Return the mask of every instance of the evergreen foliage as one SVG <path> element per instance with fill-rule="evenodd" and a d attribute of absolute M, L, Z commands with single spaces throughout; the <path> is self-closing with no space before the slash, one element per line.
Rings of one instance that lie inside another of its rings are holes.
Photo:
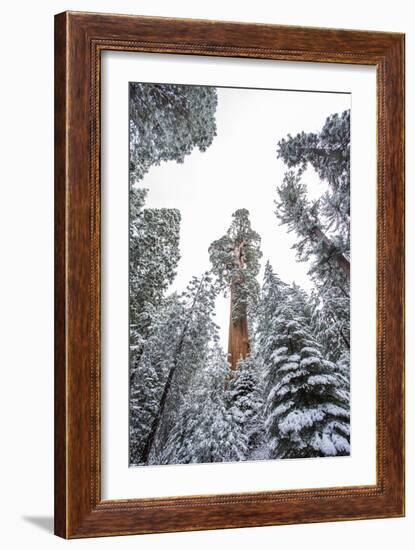
<path fill-rule="evenodd" d="M 130 88 L 130 387 L 130 465 L 180 464 L 349 455 L 350 445 L 350 112 L 330 115 L 319 133 L 301 133 L 278 141 L 277 155 L 286 164 L 287 170 L 277 190 L 275 212 L 277 219 L 296 235 L 295 249 L 298 261 L 307 262 L 314 287 L 308 294 L 295 284 L 282 281 L 267 261 L 262 286 L 257 281 L 262 256 L 260 235 L 252 229 L 248 209 L 235 210 L 227 232 L 208 248 L 212 270 L 192 279 L 182 293 L 168 291 L 176 276 L 180 258 L 180 212 L 174 208 L 145 209 L 148 190 L 137 185 L 152 166 L 171 160 L 181 162 L 196 148 L 203 152 L 210 146 L 216 134 L 217 91 L 211 87 L 131 83 Z M 215 302 L 220 293 L 231 295 L 231 309 L 228 356 L 221 347 L 218 327 L 215 322 Z M 317 200 L 310 200 L 306 183 L 307 171 L 311 166 L 328 190 Z"/>
<path fill-rule="evenodd" d="M 350 299 L 348 293 L 338 286 L 328 285 L 325 287 L 321 286 L 318 291 L 313 293 L 310 299 L 310 306 L 313 312 L 312 317 L 313 327 L 314 333 L 321 345 L 325 355 L 331 361 L 336 362 L 343 356 L 349 356 L 350 344 Z"/>
<path fill-rule="evenodd" d="M 216 345 L 208 357 L 205 365 L 198 373 L 195 378 L 193 388 L 183 403 L 181 410 L 180 417 L 170 435 L 162 454 L 162 463 L 188 463 L 237 461 L 245 458 L 247 447 L 247 439 L 242 430 L 240 424 L 226 405 L 225 391 L 225 383 L 229 375 L 229 368 L 222 351 Z"/>
<path fill-rule="evenodd" d="M 174 295 L 164 301 L 162 306 L 152 309 L 150 317 L 151 323 L 147 328 L 147 334 L 140 346 L 140 353 L 137 353 L 134 346 L 130 346 L 130 464 L 138 464 L 144 462 L 143 453 L 154 422 L 159 410 L 160 402 L 169 374 L 173 368 L 176 350 L 183 328 L 182 322 L 184 311 L 183 305 L 177 295 Z"/>
<path fill-rule="evenodd" d="M 172 160 L 182 164 L 186 155 L 190 154 L 196 146 L 202 153 L 210 146 L 216 134 L 216 125 L 215 116 L 217 104 L 217 95 L 215 87 L 208 87 L 168 84 L 130 83 L 130 180 L 132 184 L 142 179 L 152 165 L 158 165 L 162 162 Z"/>
<path fill-rule="evenodd" d="M 324 214 L 328 221 L 330 229 L 339 230 L 345 233 L 349 233 L 350 211 L 350 110 L 346 110 L 340 115 L 336 113 L 327 118 L 320 133 L 307 133 L 303 132 L 294 137 L 290 135 L 285 139 L 278 141 L 277 156 L 282 159 L 289 168 L 297 167 L 301 176 L 309 163 L 314 168 L 320 179 L 327 182 L 329 186 L 329 190 L 324 196 L 321 202 Z"/>
<path fill-rule="evenodd" d="M 345 111 L 341 115 L 335 114 L 328 117 L 320 133 L 302 133 L 279 141 L 277 153 L 289 168 L 281 185 L 277 188 L 276 215 L 281 223 L 287 225 L 288 230 L 297 234 L 298 240 L 294 245 L 299 261 L 309 262 L 310 268 L 309 273 L 315 284 L 315 292 L 313 298 L 314 308 L 315 334 L 322 344 L 326 357 L 336 362 L 342 354 L 349 352 L 350 348 L 349 332 L 350 328 L 350 111 Z M 327 183 L 327 191 L 319 200 L 309 201 L 307 187 L 303 181 L 308 164 L 316 171 L 321 180 Z"/>
<path fill-rule="evenodd" d="M 181 214 L 177 209 L 154 209 L 144 208 L 147 189 L 131 187 L 130 194 L 130 223 L 129 227 L 130 277 L 130 324 L 131 332 L 146 337 L 146 327 L 151 321 L 150 311 L 161 303 L 165 292 L 176 276 L 176 270 L 180 258 L 179 247 Z"/>
<path fill-rule="evenodd" d="M 310 202 L 307 197 L 307 186 L 301 182 L 301 175 L 289 171 L 285 174 L 283 183 L 277 190 L 279 201 L 276 201 L 276 215 L 282 224 L 286 224 L 290 232 L 295 231 L 301 239 L 294 245 L 299 261 L 308 261 L 311 257 L 313 261 L 310 273 L 318 279 L 326 279 L 338 284 L 346 285 L 349 281 L 350 275 L 350 264 L 349 260 L 350 248 L 349 233 L 340 232 L 327 236 L 329 227 L 325 222 L 320 201 Z"/>
<path fill-rule="evenodd" d="M 135 186 L 153 165 L 158 165 L 163 161 L 173 160 L 180 163 L 196 147 L 203 152 L 210 146 L 216 134 L 215 114 L 217 103 L 216 89 L 207 87 L 130 83 L 130 217 L 129 232 L 130 278 L 130 460 L 132 464 L 146 463 L 157 454 L 157 446 L 162 444 L 164 435 L 171 423 L 180 401 L 180 394 L 187 386 L 187 378 L 197 366 L 196 357 L 203 358 L 212 335 L 212 307 L 206 302 L 214 300 L 211 289 L 207 292 L 198 292 L 195 287 L 206 286 L 206 277 L 203 283 L 194 279 L 182 296 L 165 294 L 175 277 L 179 260 L 180 212 L 176 209 L 150 209 L 144 207 L 148 190 Z M 172 398 L 176 386 L 178 395 Z"/>
<path fill-rule="evenodd" d="M 264 407 L 262 380 L 256 366 L 256 362 L 252 356 L 238 362 L 235 371 L 232 375 L 229 385 L 227 397 L 230 409 L 234 417 L 240 426 L 242 433 L 247 438 L 248 451 L 253 451 L 263 440 L 264 435 L 263 420 L 263 405 Z"/>
<path fill-rule="evenodd" d="M 132 364 L 132 380 L 130 386 L 130 443 L 130 460 L 131 464 L 150 463 L 158 463 L 159 457 L 171 429 L 180 416 L 179 412 L 184 399 L 189 394 L 193 378 L 202 367 L 212 345 L 218 342 L 217 327 L 213 319 L 216 292 L 209 273 L 200 278 L 193 278 L 185 292 L 179 296 L 175 294 L 164 300 L 163 304 L 151 316 L 152 322 L 141 353 Z"/>
<path fill-rule="evenodd" d="M 210 244 L 209 251 L 213 272 L 217 277 L 220 290 L 227 292 L 231 285 L 233 290 L 232 303 L 232 316 L 235 321 L 246 313 L 246 307 L 257 302 L 259 291 L 259 286 L 256 278 L 260 267 L 259 261 L 262 255 L 260 248 L 260 235 L 252 229 L 247 208 L 234 211 L 232 222 L 226 234 Z"/>
<path fill-rule="evenodd" d="M 262 355 L 266 386 L 265 427 L 272 458 L 295 458 L 319 456 L 332 456 L 349 454 L 349 397 L 346 381 L 339 373 L 333 363 L 323 357 L 321 347 L 312 334 L 309 309 L 304 293 L 294 286 L 283 286 L 268 266 L 265 278 L 263 299 L 269 318 L 259 326 L 260 338 L 263 344 Z"/>

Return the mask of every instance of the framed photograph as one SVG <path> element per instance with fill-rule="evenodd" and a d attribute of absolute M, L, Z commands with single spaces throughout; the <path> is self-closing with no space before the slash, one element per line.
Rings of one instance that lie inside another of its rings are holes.
<path fill-rule="evenodd" d="M 55 533 L 70 538 L 404 516 L 404 34 L 67 12 L 55 20 Z"/>

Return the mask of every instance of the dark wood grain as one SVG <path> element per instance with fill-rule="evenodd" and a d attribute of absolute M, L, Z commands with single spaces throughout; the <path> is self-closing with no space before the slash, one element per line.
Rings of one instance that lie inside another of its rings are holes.
<path fill-rule="evenodd" d="M 54 506 L 55 532 L 63 537 L 66 532 L 65 522 L 67 513 L 66 500 L 66 386 L 65 378 L 66 370 L 65 352 L 66 340 L 66 293 L 65 289 L 66 271 L 66 252 L 65 248 L 66 216 L 65 210 L 66 200 L 66 119 L 67 115 L 66 102 L 66 60 L 65 49 L 67 40 L 66 35 L 66 26 L 61 22 L 65 16 L 61 15 L 56 17 L 55 36 L 55 109 L 55 165 L 54 194 L 55 200 L 54 219 L 55 239 L 54 243 L 55 265 L 54 296 L 54 342 L 55 364 L 54 391 L 54 437 L 55 441 L 54 472 L 54 487 L 55 493 Z"/>
<path fill-rule="evenodd" d="M 55 452 L 55 533 L 65 538 L 298 523 L 400 516 L 404 514 L 404 95 L 404 38 L 401 34 L 188 20 L 67 12 L 56 16 L 55 23 Z M 377 279 L 377 480 L 374 486 L 239 494 L 109 501 L 101 501 L 100 413 L 101 409 L 100 375 L 100 52 L 108 49 L 119 50 L 375 65 L 377 70 L 378 134 Z"/>

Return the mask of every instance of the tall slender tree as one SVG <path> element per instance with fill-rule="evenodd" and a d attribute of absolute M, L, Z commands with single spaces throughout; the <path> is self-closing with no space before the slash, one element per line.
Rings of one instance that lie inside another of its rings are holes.
<path fill-rule="evenodd" d="M 133 429 L 139 427 L 140 437 L 136 434 L 140 447 L 135 459 L 135 463 L 159 463 L 161 453 L 170 431 L 175 424 L 182 401 L 188 393 L 193 378 L 203 365 L 213 343 L 218 342 L 218 328 L 212 319 L 216 295 L 216 290 L 207 272 L 203 277 L 193 279 L 184 293 L 175 299 L 174 295 L 163 302 L 162 311 L 165 305 L 173 300 L 175 306 L 165 323 L 163 316 L 159 324 L 156 318 L 153 323 L 151 336 L 147 338 L 132 384 L 132 408 L 136 421 L 131 423 Z"/>
<path fill-rule="evenodd" d="M 280 222 L 287 225 L 289 230 L 296 233 L 300 239 L 294 244 L 299 261 L 307 261 L 311 264 L 309 272 L 315 284 L 314 308 L 315 333 L 322 344 L 327 357 L 336 362 L 342 357 L 347 357 L 350 349 L 350 148 L 350 111 L 344 111 L 341 115 L 335 114 L 328 117 L 320 133 L 303 133 L 280 140 L 277 153 L 289 168 L 282 183 L 277 190 L 276 215 Z M 305 171 L 308 166 L 312 167 L 327 186 L 327 191 L 318 200 L 312 201 L 308 198 L 307 187 L 303 181 L 307 176 Z"/>
<path fill-rule="evenodd" d="M 150 449 L 147 444 L 152 436 L 157 416 L 160 410 L 162 396 L 170 374 L 174 366 L 174 360 L 178 344 L 183 328 L 182 323 L 184 315 L 183 304 L 177 295 L 173 295 L 163 301 L 162 305 L 153 309 L 150 313 L 151 324 L 147 327 L 147 332 L 140 345 L 140 353 L 135 353 L 135 347 L 130 345 L 130 390 L 129 427 L 130 439 L 129 452 L 130 464 L 135 465 L 146 463 Z"/>
<path fill-rule="evenodd" d="M 149 435 L 150 426 L 158 406 L 158 402 L 168 370 L 172 354 L 171 347 L 178 329 L 177 318 L 180 318 L 181 304 L 177 297 L 173 296 L 166 300 L 164 294 L 176 275 L 176 269 L 180 257 L 179 248 L 180 214 L 177 209 L 144 209 L 147 189 L 130 186 L 129 254 L 130 336 L 129 361 L 130 389 L 129 425 L 130 433 L 130 462 L 134 464 L 142 462 L 143 447 Z"/>
<path fill-rule="evenodd" d="M 289 230 L 296 232 L 300 239 L 293 247 L 297 250 L 299 261 L 305 261 L 313 258 L 312 272 L 321 278 L 327 276 L 343 281 L 343 285 L 349 282 L 350 277 L 349 242 L 349 234 L 339 233 L 328 236 L 327 230 L 321 210 L 321 205 L 319 201 L 310 202 L 307 197 L 307 186 L 301 182 L 301 175 L 289 170 L 285 175 L 282 185 L 277 188 L 279 201 L 275 201 L 277 207 L 275 213 L 280 222 L 287 225 Z"/>
<path fill-rule="evenodd" d="M 260 235 L 252 229 L 249 217 L 249 211 L 245 209 L 239 209 L 232 214 L 232 222 L 225 235 L 211 244 L 209 248 L 210 259 L 212 264 L 212 271 L 217 277 L 219 288 L 226 293 L 230 292 L 230 311 L 228 359 L 234 370 L 239 359 L 249 356 L 250 348 L 248 329 L 248 309 L 256 303 L 258 298 L 259 286 L 256 278 L 259 271 L 259 260 L 262 255 L 260 248 Z"/>
<path fill-rule="evenodd" d="M 164 446 L 171 430 L 180 416 L 181 403 L 188 394 L 194 377 L 203 366 L 213 343 L 218 341 L 218 328 L 213 319 L 216 295 L 216 290 L 212 282 L 210 273 L 206 272 L 201 278 L 193 277 L 185 291 L 181 296 L 183 307 L 182 316 L 176 320 L 180 325 L 180 332 L 173 351 L 172 362 L 161 396 L 155 419 L 151 428 L 151 434 L 146 444 L 144 455 L 147 462 L 158 463 Z"/>

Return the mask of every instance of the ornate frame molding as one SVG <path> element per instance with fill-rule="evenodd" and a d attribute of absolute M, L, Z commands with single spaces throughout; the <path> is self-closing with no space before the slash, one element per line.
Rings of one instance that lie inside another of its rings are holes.
<path fill-rule="evenodd" d="M 55 417 L 55 533 L 65 538 L 311 522 L 400 516 L 404 514 L 404 135 L 404 34 L 385 33 L 114 15 L 65 12 L 55 17 Z M 377 480 L 376 485 L 221 495 L 101 501 L 100 284 L 100 92 L 101 52 L 106 50 L 132 51 L 375 65 L 377 70 L 377 164 Z"/>

